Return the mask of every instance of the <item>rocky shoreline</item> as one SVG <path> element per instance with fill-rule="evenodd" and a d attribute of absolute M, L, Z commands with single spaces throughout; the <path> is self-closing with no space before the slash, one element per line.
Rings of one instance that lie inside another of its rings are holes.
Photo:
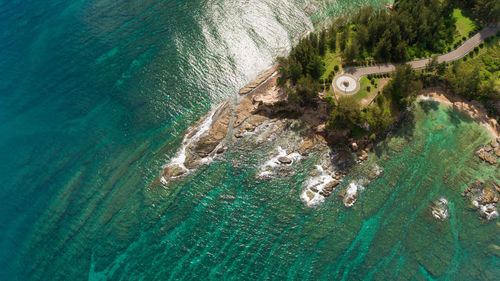
<path fill-rule="evenodd" d="M 284 148 L 278 147 L 278 153 L 270 155 L 270 159 L 262 167 L 259 176 L 263 177 L 276 176 L 276 170 L 285 169 L 301 159 L 318 150 L 327 151 L 324 161 L 313 170 L 307 183 L 301 194 L 301 198 L 307 205 L 312 206 L 324 201 L 340 184 L 347 173 L 350 166 L 365 161 L 373 148 L 372 141 L 365 139 L 355 142 L 351 139 L 346 138 L 347 132 L 343 131 L 333 132 L 325 130 L 328 119 L 326 104 L 320 103 L 316 109 L 293 106 L 288 104 L 287 95 L 281 87 L 277 86 L 276 64 L 240 90 L 236 103 L 224 102 L 189 130 L 184 137 L 183 144 L 176 156 L 164 167 L 159 180 L 165 186 L 178 178 L 224 154 L 228 144 L 237 145 L 248 136 L 258 134 L 261 142 L 269 141 L 284 133 L 284 130 L 295 122 L 299 122 L 307 127 L 301 135 L 300 141 L 289 144 Z M 351 207 L 357 199 L 357 191 L 352 191 L 342 193 L 346 207 Z M 337 141 L 342 148 L 334 154 L 327 139 Z"/>
<path fill-rule="evenodd" d="M 258 135 L 258 144 L 275 140 L 297 121 L 308 127 L 303 132 L 299 141 L 276 147 L 278 151 L 269 155 L 269 159 L 260 169 L 259 177 L 274 177 L 314 151 L 322 151 L 324 156 L 311 172 L 300 195 L 306 205 L 311 206 L 319 204 L 336 191 L 352 166 L 365 162 L 374 148 L 374 140 L 365 137 L 357 140 L 348 138 L 348 131 L 340 131 L 326 130 L 327 115 L 326 104 L 320 102 L 317 108 L 303 108 L 288 104 L 286 92 L 277 85 L 277 64 L 240 89 L 236 102 L 226 102 L 220 105 L 186 133 L 180 152 L 164 167 L 159 180 L 164 186 L 178 178 L 224 154 L 229 144 L 238 146 L 240 142 L 252 135 Z M 474 120 L 486 126 L 494 138 L 493 142 L 478 149 L 478 157 L 491 164 L 497 164 L 496 156 L 500 153 L 500 139 L 496 139 L 499 129 L 496 120 L 488 117 L 484 108 L 478 103 L 468 103 L 444 92 L 428 91 L 419 96 L 419 100 L 432 100 L 447 104 L 469 116 Z M 352 207 L 358 199 L 360 190 L 382 174 L 383 170 L 376 163 L 367 173 L 363 179 L 351 182 L 336 194 L 347 208 Z M 447 219 L 446 204 L 436 201 L 431 208 L 433 216 L 439 220 Z M 393 148 L 397 151 L 404 149 L 405 143 Z"/>

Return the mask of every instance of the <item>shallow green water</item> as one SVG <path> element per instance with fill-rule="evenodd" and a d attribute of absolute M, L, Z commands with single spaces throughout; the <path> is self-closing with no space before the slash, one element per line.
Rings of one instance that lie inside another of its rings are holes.
<path fill-rule="evenodd" d="M 98 273 L 134 280 L 158 278 L 164 280 L 208 279 L 217 280 L 225 279 L 360 280 L 399 280 L 436 278 L 446 280 L 494 280 L 499 273 L 500 263 L 498 250 L 491 250 L 492 244 L 500 245 L 500 228 L 496 221 L 486 223 L 480 220 L 477 213 L 468 209 L 467 202 L 459 195 L 465 184 L 475 179 L 485 180 L 499 176 L 498 170 L 476 161 L 473 152 L 476 146 L 489 140 L 486 130 L 448 108 L 427 102 L 423 108 L 419 106 L 407 119 L 395 135 L 379 145 L 369 162 L 356 168 L 344 184 L 363 177 L 365 168 L 376 162 L 385 170 L 383 176 L 368 185 L 352 209 L 345 209 L 339 199 L 333 195 L 317 208 L 307 208 L 298 197 L 307 175 L 321 155 L 315 155 L 299 162 L 293 171 L 270 180 L 256 180 L 259 165 L 266 160 L 266 151 L 272 151 L 280 142 L 273 142 L 256 150 L 239 146 L 230 148 L 224 161 L 217 161 L 165 189 L 151 189 L 144 192 L 142 229 L 136 240 L 117 257 L 100 256 L 107 251 L 105 247 L 98 247 L 93 251 L 96 275 L 91 280 L 98 280 Z M 444 222 L 437 222 L 432 218 L 428 207 L 431 201 L 443 197 L 450 202 L 450 218 Z M 115 229 L 108 242 L 115 245 L 117 237 L 126 236 L 130 229 Z M 409 139 L 402 152 L 394 151 Z"/>

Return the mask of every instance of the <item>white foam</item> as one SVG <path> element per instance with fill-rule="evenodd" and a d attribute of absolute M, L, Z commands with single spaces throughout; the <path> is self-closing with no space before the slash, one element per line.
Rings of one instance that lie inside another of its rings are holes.
<path fill-rule="evenodd" d="M 449 215 L 447 210 L 443 208 L 438 208 L 440 209 L 433 209 L 431 213 L 432 213 L 433 217 L 439 220 L 445 220 L 447 219 Z"/>
<path fill-rule="evenodd" d="M 437 200 L 439 201 L 439 202 L 444 205 L 448 205 L 448 200 L 444 198 L 441 198 Z"/>
<path fill-rule="evenodd" d="M 449 213 L 447 208 L 448 204 L 448 200 L 444 198 L 440 198 L 434 202 L 434 206 L 432 209 L 431 213 L 434 218 L 440 221 L 444 221 L 445 220 L 449 217 Z"/>
<path fill-rule="evenodd" d="M 284 166 L 290 166 L 294 164 L 296 162 L 302 159 L 302 157 L 299 153 L 295 152 L 288 154 L 287 153 L 285 149 L 284 149 L 280 146 L 277 147 L 278 154 L 273 157 L 264 163 L 260 168 L 261 172 L 259 173 L 259 177 L 267 177 L 273 175 L 276 168 Z M 286 157 L 292 160 L 292 163 L 288 164 L 282 164 L 278 159 L 281 157 Z"/>
<path fill-rule="evenodd" d="M 482 205 L 480 207 L 480 212 L 485 216 L 487 220 L 491 220 L 497 217 L 498 217 L 498 212 L 496 208 L 496 205 L 492 203 L 488 204 Z"/>
<path fill-rule="evenodd" d="M 351 196 L 349 197 L 355 196 L 358 190 L 358 186 L 355 182 L 351 182 L 349 185 L 349 186 L 346 191 L 346 196 Z"/>

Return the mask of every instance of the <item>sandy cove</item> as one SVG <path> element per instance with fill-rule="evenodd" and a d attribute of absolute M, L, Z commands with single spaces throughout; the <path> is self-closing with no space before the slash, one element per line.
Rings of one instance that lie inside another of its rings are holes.
<path fill-rule="evenodd" d="M 419 100 L 431 100 L 439 102 L 442 104 L 450 106 L 455 109 L 465 114 L 486 128 L 494 140 L 499 138 L 500 127 L 496 119 L 488 116 L 487 111 L 483 105 L 477 101 L 468 101 L 445 90 L 428 89 L 422 92 L 420 96 L 419 95 Z"/>

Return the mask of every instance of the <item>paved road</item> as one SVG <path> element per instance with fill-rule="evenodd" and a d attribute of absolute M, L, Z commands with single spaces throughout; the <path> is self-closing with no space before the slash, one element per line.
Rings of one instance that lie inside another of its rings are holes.
<path fill-rule="evenodd" d="M 439 63 L 444 62 L 448 62 L 460 59 L 466 55 L 487 38 L 495 35 L 500 29 L 500 22 L 495 24 L 492 24 L 484 28 L 476 34 L 467 40 L 460 46 L 456 49 L 450 52 L 437 57 Z M 361 67 L 350 67 L 346 69 L 334 79 L 333 85 L 337 91 L 341 93 L 345 92 L 337 87 L 335 81 L 343 75 L 347 74 L 355 77 L 359 84 L 359 79 L 364 76 L 372 74 L 381 74 L 394 71 L 398 64 L 390 63 L 385 64 L 380 64 L 375 66 Z M 424 68 L 432 58 L 428 58 L 424 59 L 416 60 L 408 62 L 414 69 Z M 359 85 L 354 91 L 346 93 L 349 94 L 353 94 L 359 90 Z"/>

